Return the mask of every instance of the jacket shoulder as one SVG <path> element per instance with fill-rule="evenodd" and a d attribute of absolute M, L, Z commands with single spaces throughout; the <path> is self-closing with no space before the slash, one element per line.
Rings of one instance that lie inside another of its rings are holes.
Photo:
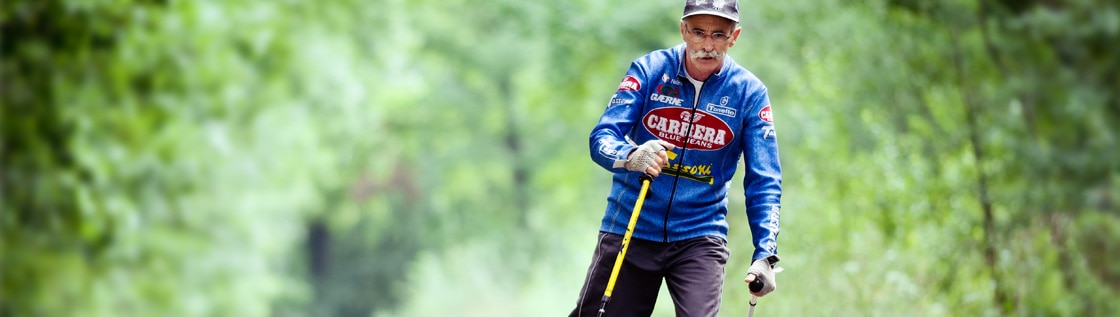
<path fill-rule="evenodd" d="M 652 51 L 635 60 L 634 63 L 641 65 L 648 69 L 653 69 L 670 68 L 678 66 L 680 62 L 681 48 L 679 46 Z"/>
<path fill-rule="evenodd" d="M 765 84 L 754 73 L 734 62 L 733 61 L 729 71 L 728 82 L 729 80 L 731 84 L 743 86 L 748 92 L 759 90 L 765 91 L 766 89 Z"/>

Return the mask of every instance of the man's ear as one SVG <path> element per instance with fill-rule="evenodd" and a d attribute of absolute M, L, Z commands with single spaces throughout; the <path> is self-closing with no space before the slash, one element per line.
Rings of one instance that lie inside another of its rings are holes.
<path fill-rule="evenodd" d="M 682 40 L 686 40 L 686 32 L 685 27 L 686 29 L 685 23 L 682 18 L 682 20 L 680 22 L 680 32 L 682 39 Z"/>
<path fill-rule="evenodd" d="M 731 39 L 729 46 L 728 45 L 729 48 L 734 46 L 741 32 L 741 28 L 740 26 L 736 26 L 734 31 L 732 32 Z"/>

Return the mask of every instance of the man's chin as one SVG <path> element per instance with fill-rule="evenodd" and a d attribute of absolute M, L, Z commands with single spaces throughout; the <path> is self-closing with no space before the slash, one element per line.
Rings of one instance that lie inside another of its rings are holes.
<path fill-rule="evenodd" d="M 709 70 L 715 69 L 722 64 L 720 60 L 715 58 L 698 58 L 693 60 L 695 65 L 698 69 Z"/>

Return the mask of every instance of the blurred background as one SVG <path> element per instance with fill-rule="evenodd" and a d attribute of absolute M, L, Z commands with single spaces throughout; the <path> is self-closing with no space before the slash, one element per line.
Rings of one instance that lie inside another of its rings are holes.
<path fill-rule="evenodd" d="M 329 1 L 7 0 L 0 3 L 0 133 L 0 316 L 565 316 L 575 303 L 592 251 L 611 176 L 589 159 L 587 137 L 631 61 L 649 51 L 681 43 L 678 24 L 684 1 L 340 0 Z M 759 301 L 758 316 L 1120 316 L 1120 25 L 1120 3 L 1103 0 L 803 0 L 773 1 L 741 0 L 742 34 L 729 54 L 770 86 L 785 173 L 779 290 Z M 749 296 L 743 280 L 752 250 L 740 182 L 731 189 L 731 249 L 721 313 L 746 316 Z M 655 316 L 672 316 L 674 308 L 663 290 Z"/>

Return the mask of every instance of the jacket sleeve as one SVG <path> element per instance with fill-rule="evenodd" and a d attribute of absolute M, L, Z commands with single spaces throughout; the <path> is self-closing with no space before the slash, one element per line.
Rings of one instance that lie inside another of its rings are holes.
<path fill-rule="evenodd" d="M 624 164 L 629 155 L 638 146 L 626 138 L 635 125 L 639 124 L 643 112 L 647 88 L 645 70 L 636 60 L 631 65 L 621 82 L 615 94 L 613 95 L 599 121 L 590 133 L 589 142 L 591 159 L 602 167 L 614 173 L 626 172 Z"/>
<path fill-rule="evenodd" d="M 764 86 L 748 100 L 748 115 L 744 116 L 743 146 L 746 165 L 744 184 L 746 211 L 755 249 L 752 261 L 767 258 L 772 264 L 778 261 L 777 240 L 779 229 L 781 186 L 781 171 L 776 133 L 774 129 L 773 117 L 769 99 Z"/>

